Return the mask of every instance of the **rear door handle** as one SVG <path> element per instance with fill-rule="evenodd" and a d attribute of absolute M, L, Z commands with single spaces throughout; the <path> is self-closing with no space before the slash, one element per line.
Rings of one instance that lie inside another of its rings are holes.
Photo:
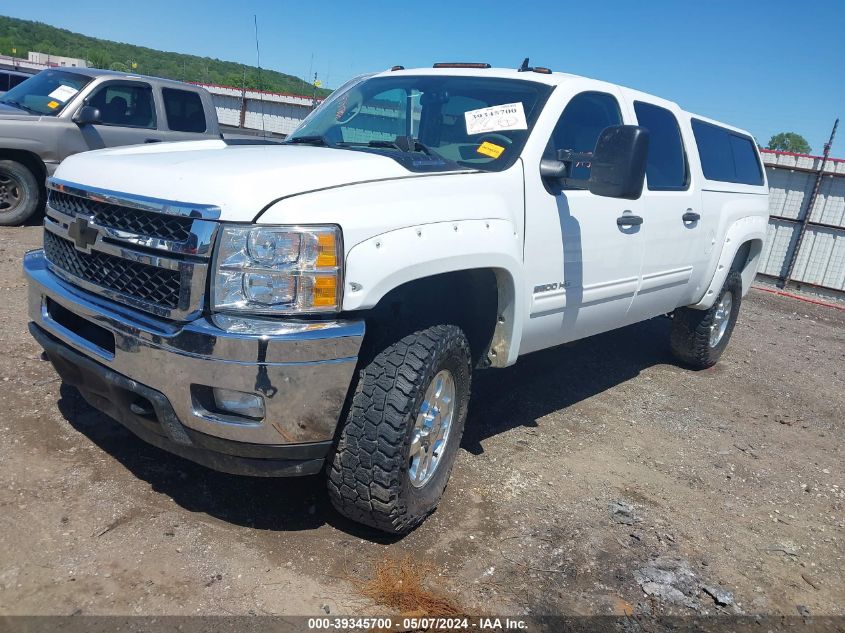
<path fill-rule="evenodd" d="M 693 212 L 690 208 L 683 214 L 682 219 L 684 223 L 693 223 L 699 221 L 701 218 L 700 214 Z"/>
<path fill-rule="evenodd" d="M 617 225 L 621 227 L 632 226 L 637 226 L 643 224 L 643 219 L 641 216 L 633 215 L 629 215 L 625 214 L 617 218 Z"/>
<path fill-rule="evenodd" d="M 161 139 L 149 138 L 144 140 L 145 143 L 156 143 L 161 142 Z"/>

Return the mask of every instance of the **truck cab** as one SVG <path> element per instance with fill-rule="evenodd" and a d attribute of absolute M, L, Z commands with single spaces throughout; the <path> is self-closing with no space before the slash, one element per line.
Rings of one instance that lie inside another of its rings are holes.
<path fill-rule="evenodd" d="M 672 317 L 669 345 L 682 365 L 695 369 L 713 366 L 725 350 L 756 269 L 767 225 L 767 185 L 755 142 L 745 131 L 686 112 L 673 102 L 597 80 L 527 66 L 521 69 L 495 69 L 483 64 L 440 64 L 428 69 L 395 69 L 351 81 L 326 99 L 282 145 L 240 144 L 219 140 L 141 146 L 89 152 L 65 159 L 49 183 L 44 249 L 27 254 L 23 264 L 30 283 L 30 329 L 66 383 L 77 386 L 87 400 L 156 446 L 219 470 L 259 476 L 324 475 L 334 507 L 348 517 L 387 532 L 407 533 L 437 507 L 459 449 L 474 371 L 511 366 L 522 355 L 666 314 Z"/>
<path fill-rule="evenodd" d="M 85 151 L 127 145 L 219 137 L 217 118 L 209 93 L 200 87 L 168 80 L 103 70 L 80 68 L 66 69 L 45 69 L 13 87 L 0 97 L 0 225 L 16 225 L 22 223 L 43 205 L 45 195 L 44 180 L 53 174 L 61 161 L 68 156 Z"/>

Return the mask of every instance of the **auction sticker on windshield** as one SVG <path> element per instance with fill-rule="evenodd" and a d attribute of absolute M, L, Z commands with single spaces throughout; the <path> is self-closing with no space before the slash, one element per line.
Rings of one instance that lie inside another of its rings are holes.
<path fill-rule="evenodd" d="M 505 149 L 504 147 L 485 141 L 477 148 L 476 152 L 483 155 L 496 159 L 500 156 Z"/>
<path fill-rule="evenodd" d="M 67 101 L 75 95 L 79 90 L 71 86 L 61 85 L 51 92 L 48 96 L 53 99 L 54 99 L 63 103 Z"/>
<path fill-rule="evenodd" d="M 506 104 L 473 110 L 465 112 L 467 134 L 472 135 L 499 131 L 518 130 L 527 130 L 527 123 L 522 102 Z"/>

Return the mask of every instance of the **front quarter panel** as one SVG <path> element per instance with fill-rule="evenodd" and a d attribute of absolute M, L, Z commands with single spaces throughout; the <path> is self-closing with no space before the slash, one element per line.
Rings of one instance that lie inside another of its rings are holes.
<path fill-rule="evenodd" d="M 52 121 L 43 121 L 41 117 L 25 117 L 0 120 L 0 149 L 25 151 L 36 155 L 46 162 L 58 162 L 63 157 L 58 154 L 58 137 L 63 127 L 62 122 Z"/>
<path fill-rule="evenodd" d="M 356 245 L 347 255 L 343 310 L 359 310 L 374 307 L 388 292 L 407 282 L 448 272 L 481 268 L 502 269 L 508 271 L 513 279 L 521 279 L 520 241 L 512 223 L 501 219 L 460 220 L 407 227 L 378 235 Z M 455 298 L 444 297 L 444 302 Z"/>
<path fill-rule="evenodd" d="M 0 150 L 14 150 L 27 152 L 38 157 L 45 166 L 48 176 L 53 174 L 61 161 L 71 155 L 91 149 L 86 143 L 78 126 L 69 119 L 58 117 L 32 117 L 28 119 L 0 120 Z"/>
<path fill-rule="evenodd" d="M 515 305 L 523 294 L 514 290 L 522 287 L 522 249 L 524 218 L 522 164 L 518 162 L 507 171 L 494 173 L 459 173 L 417 176 L 341 187 L 287 198 L 271 206 L 258 220 L 262 224 L 336 224 L 342 227 L 345 253 L 343 311 L 357 311 L 372 308 L 390 291 L 407 282 L 447 272 L 483 268 L 494 269 L 500 286 L 500 316 L 504 317 L 508 331 L 501 339 L 518 342 L 524 306 Z M 518 345 L 510 345 L 502 351 L 508 363 L 515 362 Z M 444 302 L 456 299 L 444 296 Z"/>

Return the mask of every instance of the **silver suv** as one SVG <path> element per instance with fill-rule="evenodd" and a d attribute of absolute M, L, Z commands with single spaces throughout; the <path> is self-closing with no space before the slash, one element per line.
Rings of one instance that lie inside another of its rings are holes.
<path fill-rule="evenodd" d="M 74 68 L 44 70 L 16 86 L 0 97 L 0 225 L 19 225 L 43 206 L 46 193 L 44 181 L 54 173 L 60 162 L 69 155 L 90 150 L 115 146 L 221 137 L 211 95 L 200 87 L 175 81 L 103 70 Z"/>

